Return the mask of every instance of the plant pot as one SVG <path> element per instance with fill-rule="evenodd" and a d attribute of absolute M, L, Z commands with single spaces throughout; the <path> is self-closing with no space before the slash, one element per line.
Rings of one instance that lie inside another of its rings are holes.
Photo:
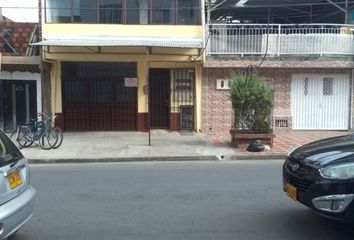
<path fill-rule="evenodd" d="M 275 136 L 276 135 L 271 132 L 269 133 L 258 133 L 242 132 L 236 131 L 232 129 L 231 131 L 230 129 L 231 139 L 231 144 L 232 146 L 237 148 L 240 145 L 245 145 L 249 144 L 252 140 L 261 140 L 261 142 L 270 146 L 271 147 L 273 147 L 273 140 Z"/>

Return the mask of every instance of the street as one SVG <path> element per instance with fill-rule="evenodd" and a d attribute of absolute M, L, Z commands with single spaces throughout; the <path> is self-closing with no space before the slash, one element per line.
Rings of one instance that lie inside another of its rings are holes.
<path fill-rule="evenodd" d="M 338 223 L 320 217 L 307 208 L 289 198 L 283 193 L 281 175 L 282 161 L 270 160 L 264 161 L 194 162 L 156 162 L 65 164 L 31 165 L 31 184 L 38 190 L 36 206 L 33 217 L 11 240 L 62 240 L 67 239 L 84 240 L 98 239 L 109 240 L 125 239 L 202 240 L 215 239 L 220 240 L 243 239 L 249 240 L 272 239 L 299 239 L 306 240 L 353 239 L 354 234 L 351 226 Z"/>

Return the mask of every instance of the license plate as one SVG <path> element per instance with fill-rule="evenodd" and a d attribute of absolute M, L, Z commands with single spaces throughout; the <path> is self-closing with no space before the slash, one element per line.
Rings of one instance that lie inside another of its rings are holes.
<path fill-rule="evenodd" d="M 286 192 L 289 197 L 295 201 L 297 201 L 297 189 L 295 187 L 288 183 L 286 183 Z"/>
<path fill-rule="evenodd" d="M 15 170 L 17 171 L 12 172 L 7 175 L 7 179 L 10 185 L 10 188 L 13 189 L 21 185 L 22 184 L 22 180 L 21 176 L 19 172 L 19 170 Z"/>

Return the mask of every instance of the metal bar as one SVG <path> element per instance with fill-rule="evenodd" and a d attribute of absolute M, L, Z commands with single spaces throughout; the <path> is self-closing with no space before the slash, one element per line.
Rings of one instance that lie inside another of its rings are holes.
<path fill-rule="evenodd" d="M 151 146 L 151 130 L 150 107 L 150 89 L 149 84 L 150 76 L 149 78 L 150 67 L 149 56 L 150 52 L 150 48 L 148 47 L 146 47 L 146 69 L 147 87 L 147 97 L 148 105 L 147 109 L 148 113 L 148 120 L 147 118 L 148 124 L 148 145 Z"/>
<path fill-rule="evenodd" d="M 219 3 L 212 8 L 211 7 L 211 11 L 215 11 L 213 10 L 217 9 L 217 7 L 218 7 L 224 3 L 228 1 L 229 0 L 223 0 L 223 1 Z"/>
<path fill-rule="evenodd" d="M 330 3 L 339 9 L 343 12 L 346 13 L 347 11 L 347 9 L 345 9 L 340 6 L 336 3 L 330 0 L 325 0 Z"/>

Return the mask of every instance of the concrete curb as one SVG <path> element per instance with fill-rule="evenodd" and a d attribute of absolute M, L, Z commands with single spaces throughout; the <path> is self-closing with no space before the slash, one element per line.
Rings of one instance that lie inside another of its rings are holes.
<path fill-rule="evenodd" d="M 254 154 L 256 155 L 251 155 L 245 156 L 247 155 L 217 156 L 213 155 L 199 156 L 170 156 L 148 157 L 132 157 L 110 158 L 94 158 L 90 159 L 84 158 L 80 159 L 80 158 L 55 159 L 28 159 L 30 164 L 52 164 L 85 163 L 96 163 L 103 162 L 101 163 L 128 162 L 151 162 L 155 161 L 166 162 L 178 161 L 182 162 L 191 161 L 224 161 L 231 160 L 229 161 L 248 160 L 281 160 L 285 159 L 286 155 L 282 154 L 276 154 L 262 155 Z"/>
<path fill-rule="evenodd" d="M 286 154 L 268 154 L 264 155 L 258 154 L 252 154 L 248 155 L 235 155 L 227 157 L 227 156 L 223 159 L 228 160 L 285 160 L 286 156 Z"/>
<path fill-rule="evenodd" d="M 100 162 L 104 163 L 125 162 L 148 162 L 159 161 L 163 162 L 174 161 L 216 161 L 220 159 L 216 156 L 212 156 L 208 155 L 210 156 L 172 156 L 150 157 L 137 157 L 115 158 L 95 158 L 89 159 L 85 158 L 81 159 L 79 158 L 73 159 L 75 158 L 61 159 L 28 159 L 28 160 L 30 164 L 47 164 L 74 163 L 96 163 Z"/>

